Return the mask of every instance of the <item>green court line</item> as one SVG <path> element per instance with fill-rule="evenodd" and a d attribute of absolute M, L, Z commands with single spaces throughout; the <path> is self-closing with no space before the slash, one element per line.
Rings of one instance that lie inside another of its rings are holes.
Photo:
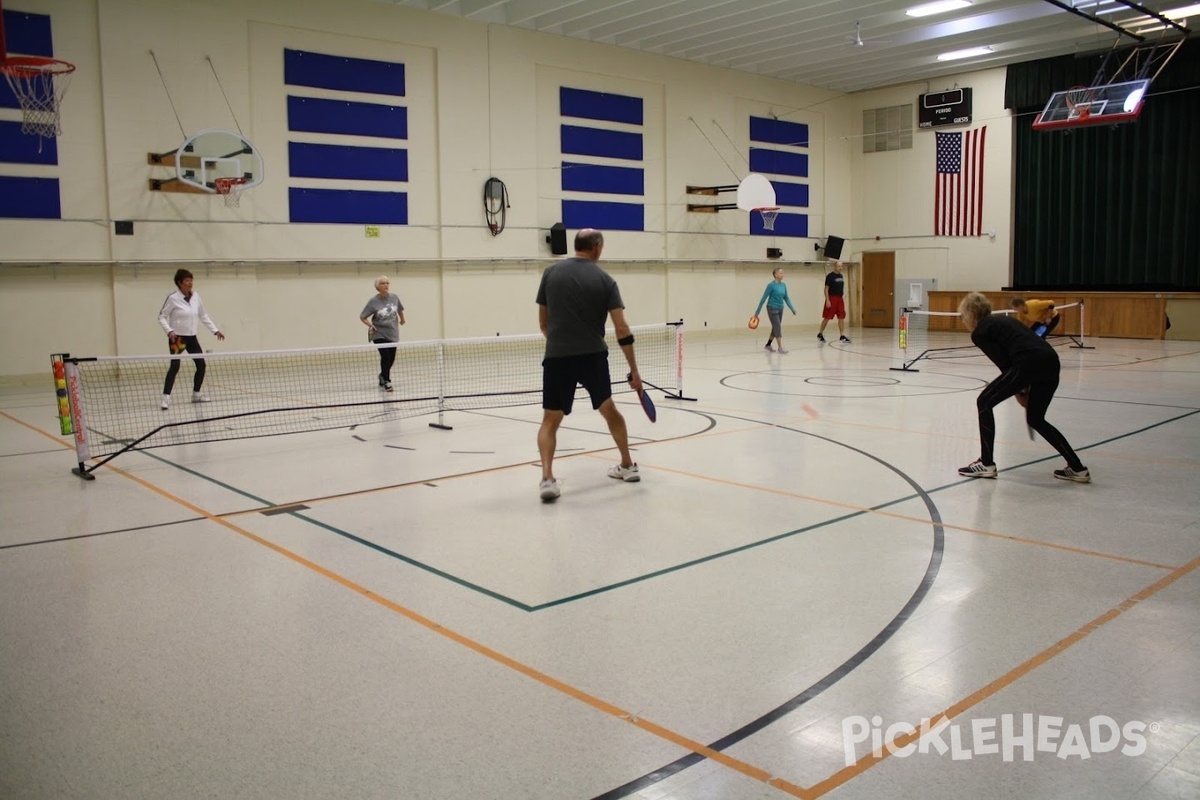
<path fill-rule="evenodd" d="M 913 493 L 878 505 L 722 551 L 544 603 L 530 605 L 394 551 L 332 525 L 296 512 L 289 511 L 289 515 L 465 588 L 526 612 L 534 612 L 585 599 L 746 551 L 920 498 L 921 494 Z M 1199 414 L 1200 408 L 1183 414 L 1079 448 L 1080 452 L 1115 442 Z M 276 505 L 183 466 L 174 464 L 178 468 L 270 507 Z M 747 418 L 705 411 L 705 414 L 778 428 L 809 436 L 826 439 L 809 432 Z M 976 478 L 965 478 L 926 491 L 931 494 L 975 482 Z M 1001 472 L 1007 472 L 1060 458 L 1055 454 L 1006 468 Z M 146 453 L 164 463 L 172 464 L 165 459 Z"/>

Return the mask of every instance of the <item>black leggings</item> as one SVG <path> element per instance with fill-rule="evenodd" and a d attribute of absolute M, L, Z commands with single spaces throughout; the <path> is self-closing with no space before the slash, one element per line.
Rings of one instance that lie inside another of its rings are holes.
<path fill-rule="evenodd" d="M 171 361 L 164 383 L 163 395 L 171 395 L 176 377 L 180 369 L 181 359 L 176 358 Z M 205 360 L 201 358 L 194 359 L 195 369 L 193 384 L 193 392 L 200 392 L 205 375 L 206 367 Z M 187 352 L 191 354 L 202 354 L 203 350 L 196 336 L 180 336 L 179 338 L 183 343 Z"/>
<path fill-rule="evenodd" d="M 1026 412 L 1026 422 L 1065 458 L 1069 467 L 1078 471 L 1084 468 L 1077 455 L 1060 431 L 1047 421 L 1045 415 L 1059 383 L 1059 364 L 1057 359 L 1047 360 L 1012 367 L 1005 371 L 982 391 L 977 400 L 981 446 L 981 462 L 986 465 L 994 465 L 995 422 L 992 408 L 1021 391 L 1028 389 Z"/>
<path fill-rule="evenodd" d="M 391 381 L 390 373 L 396 357 L 397 348 L 393 346 L 391 347 L 382 347 L 379 349 L 380 359 L 380 377 L 382 381 L 389 382 Z M 384 339 L 375 339 L 374 344 L 381 345 L 393 344 Z"/>

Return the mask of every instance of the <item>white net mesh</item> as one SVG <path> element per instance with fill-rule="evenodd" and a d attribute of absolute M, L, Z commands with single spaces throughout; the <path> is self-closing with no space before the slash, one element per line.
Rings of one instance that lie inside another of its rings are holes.
<path fill-rule="evenodd" d="M 246 187 L 246 179 L 230 179 L 220 178 L 215 181 L 216 192 L 224 197 L 226 207 L 239 207 L 241 195 Z"/>
<path fill-rule="evenodd" d="M 72 399 L 93 457 L 110 456 L 129 450 L 352 427 L 444 412 L 538 404 L 542 398 L 542 365 L 546 339 L 541 334 L 408 342 L 300 350 L 79 358 L 67 359 L 79 377 Z M 678 324 L 634 326 L 638 364 L 643 379 L 652 385 L 681 391 L 682 347 L 677 336 Z M 203 391 L 211 402 L 189 403 L 194 373 L 204 368 Z M 381 351 L 395 351 L 391 374 L 393 388 L 383 391 Z M 168 371 L 174 373 L 175 403 L 163 410 L 159 403 Z M 625 372 L 614 365 L 614 392 L 632 391 L 622 378 Z M 610 356 L 619 350 L 614 332 L 606 335 Z"/>
<path fill-rule="evenodd" d="M 61 132 L 60 104 L 67 90 L 75 66 L 66 62 L 47 59 L 11 58 L 0 68 L 23 111 L 21 133 L 47 138 L 57 137 Z"/>
<path fill-rule="evenodd" d="M 756 210 L 761 214 L 764 230 L 774 230 L 774 225 L 779 212 L 779 208 L 760 208 Z"/>

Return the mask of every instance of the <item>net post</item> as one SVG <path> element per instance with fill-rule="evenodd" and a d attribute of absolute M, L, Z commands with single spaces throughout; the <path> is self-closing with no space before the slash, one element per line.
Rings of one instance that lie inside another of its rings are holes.
<path fill-rule="evenodd" d="M 1085 302 L 1082 297 L 1078 302 L 1079 307 L 1080 325 L 1079 335 L 1078 339 L 1074 341 L 1072 346 L 1078 349 L 1095 349 L 1095 346 L 1088 346 L 1085 342 Z"/>
<path fill-rule="evenodd" d="M 890 367 L 890 371 L 919 372 L 919 370 L 911 369 L 911 364 L 915 362 L 915 358 L 911 363 L 907 359 L 908 333 L 910 316 L 912 309 L 906 307 L 903 308 L 899 322 L 898 339 L 898 346 L 900 351 L 901 361 L 901 367 Z"/>
<path fill-rule="evenodd" d="M 445 341 L 439 341 L 436 348 L 438 377 L 437 423 L 429 423 L 429 427 L 444 430 L 454 429 L 444 423 L 444 415 L 446 407 L 445 386 L 446 369 L 445 364 Z"/>
<path fill-rule="evenodd" d="M 696 401 L 698 398 L 685 396 L 683 392 L 683 365 L 684 343 L 684 322 L 682 318 L 677 322 L 666 323 L 675 328 L 674 335 L 674 341 L 675 347 L 674 351 L 675 385 L 676 394 L 665 393 L 670 399 Z"/>
<path fill-rule="evenodd" d="M 85 465 L 90 458 L 90 444 L 87 433 L 84 410 L 84 392 L 76 360 L 70 358 L 69 354 L 63 353 L 64 374 L 71 424 L 73 428 L 77 461 L 77 467 L 72 469 L 72 473 L 85 480 L 91 481 L 96 478 Z"/>

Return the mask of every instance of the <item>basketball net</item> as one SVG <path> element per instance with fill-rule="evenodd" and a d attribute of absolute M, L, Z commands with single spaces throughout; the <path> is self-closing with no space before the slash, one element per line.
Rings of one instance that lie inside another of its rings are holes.
<path fill-rule="evenodd" d="M 21 133 L 47 138 L 57 137 L 61 133 L 60 104 L 69 86 L 76 65 L 60 60 L 38 57 L 10 57 L 0 67 L 23 112 Z"/>
<path fill-rule="evenodd" d="M 773 231 L 775 222 L 780 210 L 777 206 L 774 208 L 761 208 L 755 209 L 761 214 L 763 225 L 763 229 L 767 231 Z"/>
<path fill-rule="evenodd" d="M 1079 119 L 1087 119 L 1090 115 L 1090 108 L 1095 96 L 1089 87 L 1073 87 L 1064 96 L 1064 101 L 1068 109 L 1068 119 L 1072 120 Z"/>
<path fill-rule="evenodd" d="M 240 198 L 247 182 L 247 178 L 218 178 L 214 180 L 214 185 L 216 192 L 224 197 L 225 207 L 240 207 Z"/>

